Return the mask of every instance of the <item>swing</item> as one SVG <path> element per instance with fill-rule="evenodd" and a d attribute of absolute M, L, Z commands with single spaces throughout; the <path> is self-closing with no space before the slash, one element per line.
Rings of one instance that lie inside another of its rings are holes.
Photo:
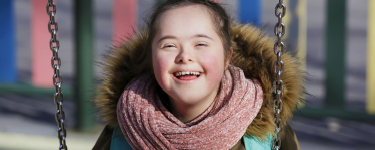
<path fill-rule="evenodd" d="M 61 59 L 59 58 L 58 53 L 60 45 L 59 44 L 59 40 L 57 40 L 58 25 L 55 19 L 56 10 L 56 6 L 53 0 L 48 0 L 48 2 L 46 6 L 47 13 L 49 16 L 50 20 L 48 23 L 48 30 L 51 35 L 51 38 L 49 43 L 50 47 L 50 49 L 53 53 L 53 55 L 51 59 L 51 65 L 54 70 L 53 80 L 54 88 L 55 86 L 54 102 L 56 106 L 57 110 L 55 114 L 55 118 L 58 126 L 58 132 L 57 130 L 60 145 L 59 150 L 63 149 L 67 150 L 66 141 L 65 142 L 66 135 L 66 131 L 64 127 L 65 113 L 64 115 L 63 106 L 63 94 L 61 91 L 62 77 L 60 74 Z M 49 9 L 52 8 L 52 11 Z"/>
<path fill-rule="evenodd" d="M 60 73 L 61 60 L 58 55 L 59 47 L 60 47 L 59 40 L 57 40 L 58 25 L 55 20 L 56 10 L 56 6 L 53 0 L 48 0 L 46 7 L 47 13 L 49 16 L 50 20 L 48 23 L 48 30 L 51 35 L 51 38 L 49 43 L 50 49 L 53 53 L 51 60 L 51 65 L 54 70 L 53 82 L 55 89 L 54 100 L 57 110 L 55 114 L 55 118 L 58 126 L 58 132 L 59 146 L 59 150 L 67 150 L 66 140 L 66 131 L 64 125 L 65 115 L 63 109 L 63 94 L 61 91 L 62 77 Z M 279 19 L 274 28 L 274 33 L 277 38 L 277 40 L 274 45 L 274 53 L 278 59 L 274 63 L 274 71 L 276 75 L 276 79 L 274 80 L 273 85 L 272 91 L 275 98 L 273 107 L 275 115 L 274 114 L 275 131 L 276 135 L 273 139 L 272 144 L 272 149 L 279 150 L 281 146 L 280 132 L 282 128 L 282 122 L 280 118 L 280 114 L 282 110 L 282 102 L 281 97 L 283 89 L 283 82 L 281 78 L 281 75 L 284 70 L 284 64 L 281 57 L 284 52 L 284 44 L 281 39 L 285 33 L 285 25 L 282 20 L 286 13 L 286 7 L 282 0 L 278 0 L 278 2 L 275 8 L 275 16 Z"/>
<path fill-rule="evenodd" d="M 273 84 L 273 92 L 276 97 L 274 101 L 274 110 L 275 114 L 274 119 L 276 127 L 275 129 L 276 135 L 273 140 L 272 145 L 272 149 L 277 150 L 279 150 L 281 146 L 280 132 L 282 127 L 282 122 L 280 118 L 280 114 L 282 110 L 282 103 L 281 96 L 283 89 L 283 82 L 281 78 L 281 75 L 284 69 L 284 64 L 282 60 L 281 61 L 281 57 L 284 51 L 284 44 L 281 39 L 284 34 L 285 36 L 285 25 L 282 21 L 282 18 L 285 16 L 286 12 L 286 7 L 282 0 L 279 0 L 279 3 L 276 5 L 275 10 L 275 15 L 278 19 L 278 21 L 275 26 L 274 29 L 274 34 L 276 35 L 277 39 L 277 40 L 274 45 L 274 52 L 277 57 L 277 59 L 274 64 L 274 70 L 276 74 L 276 78 Z M 281 32 L 280 30 L 281 27 Z M 277 49 L 280 48 L 279 50 Z"/>

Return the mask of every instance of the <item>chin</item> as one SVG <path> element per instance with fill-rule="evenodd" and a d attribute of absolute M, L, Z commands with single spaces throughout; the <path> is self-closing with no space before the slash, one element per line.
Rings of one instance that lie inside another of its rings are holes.
<path fill-rule="evenodd" d="M 194 98 L 185 97 L 182 99 L 180 99 L 178 100 L 186 105 L 194 105 L 202 101 L 201 100 L 201 99 L 193 97 Z"/>
<path fill-rule="evenodd" d="M 194 105 L 202 101 L 205 98 L 196 95 L 190 94 L 187 93 L 183 95 L 175 96 L 171 97 L 172 99 L 170 100 L 174 102 L 172 103 L 177 103 L 185 105 Z"/>

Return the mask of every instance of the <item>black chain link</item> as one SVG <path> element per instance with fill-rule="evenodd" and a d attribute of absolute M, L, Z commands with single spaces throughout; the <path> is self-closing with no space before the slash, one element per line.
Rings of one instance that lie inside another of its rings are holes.
<path fill-rule="evenodd" d="M 275 131 L 276 135 L 273 140 L 272 145 L 272 149 L 275 150 L 279 150 L 281 146 L 281 143 L 280 132 L 282 128 L 282 119 L 281 121 L 280 116 L 282 109 L 282 102 L 281 97 L 283 89 L 283 82 L 281 78 L 281 75 L 284 70 L 284 64 L 282 60 L 281 61 L 281 57 L 284 52 L 284 44 L 281 39 L 285 34 L 285 25 L 282 21 L 282 18 L 285 16 L 286 12 L 286 7 L 283 2 L 283 0 L 279 0 L 279 3 L 276 5 L 275 10 L 275 15 L 278 19 L 278 21 L 275 26 L 274 29 L 274 34 L 275 34 L 277 38 L 277 42 L 275 42 L 274 47 L 274 52 L 277 57 L 277 59 L 274 64 L 274 71 L 276 74 L 276 78 L 273 84 L 273 92 L 275 96 L 274 105 L 274 107 L 273 105 L 275 116 L 274 114 Z"/>
<path fill-rule="evenodd" d="M 55 118 L 58 126 L 58 130 L 57 130 L 59 141 L 59 150 L 67 150 L 66 141 L 66 131 L 64 126 L 65 114 L 63 110 L 63 94 L 61 91 L 62 77 L 60 74 L 61 59 L 59 58 L 58 53 L 60 47 L 59 40 L 57 40 L 58 25 L 56 21 L 55 20 L 56 10 L 56 6 L 53 0 L 48 0 L 46 7 L 47 14 L 49 15 L 50 20 L 48 23 L 48 30 L 51 35 L 51 38 L 49 43 L 50 47 L 50 49 L 53 53 L 53 55 L 51 61 L 51 65 L 54 70 L 53 81 L 55 88 L 54 101 L 57 110 L 55 114 Z M 52 7 L 52 12 L 51 10 Z"/>

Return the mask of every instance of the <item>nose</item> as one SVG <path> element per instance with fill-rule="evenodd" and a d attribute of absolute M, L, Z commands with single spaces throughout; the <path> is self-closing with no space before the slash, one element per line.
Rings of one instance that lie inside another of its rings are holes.
<path fill-rule="evenodd" d="M 194 62 L 195 60 L 194 53 L 193 55 L 192 51 L 187 48 L 183 48 L 181 47 L 180 51 L 175 60 L 175 63 L 181 63 L 185 64 L 187 63 Z"/>

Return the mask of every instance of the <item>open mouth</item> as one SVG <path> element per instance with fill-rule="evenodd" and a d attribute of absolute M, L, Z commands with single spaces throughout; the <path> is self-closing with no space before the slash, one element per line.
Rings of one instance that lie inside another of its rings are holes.
<path fill-rule="evenodd" d="M 195 79 L 199 77 L 201 73 L 196 71 L 178 71 L 180 72 L 176 72 L 172 74 L 177 78 L 181 80 L 191 80 Z"/>

